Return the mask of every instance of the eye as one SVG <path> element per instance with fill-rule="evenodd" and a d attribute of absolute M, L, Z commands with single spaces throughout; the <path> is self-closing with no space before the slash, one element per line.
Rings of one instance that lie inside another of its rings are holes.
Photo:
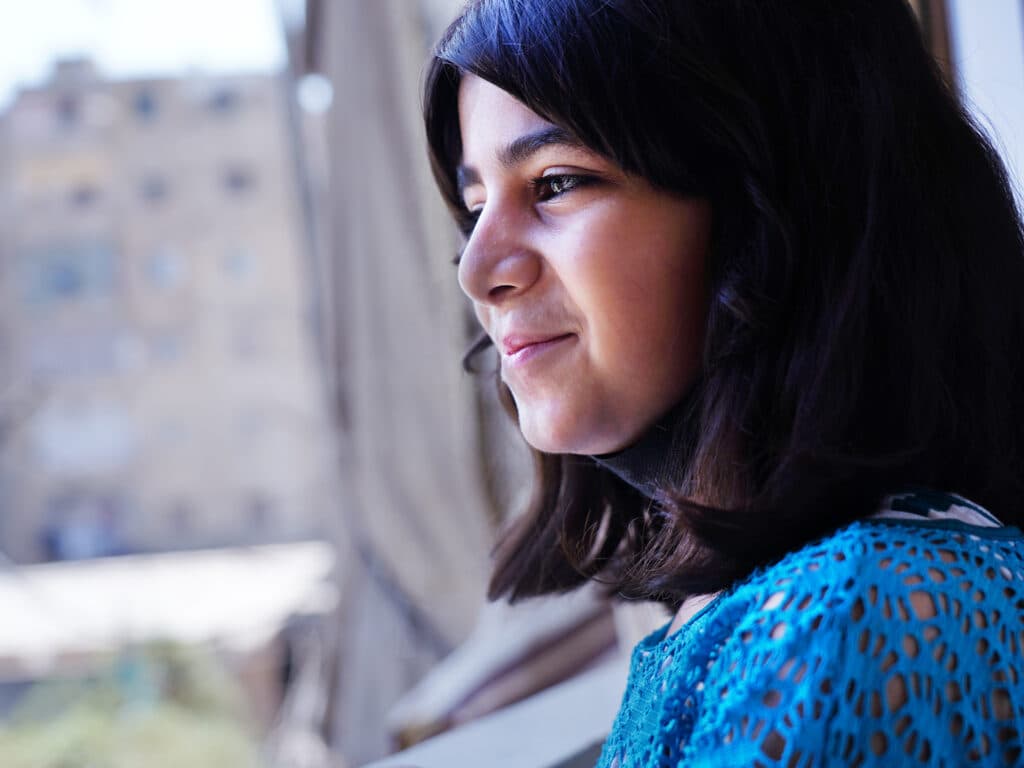
<path fill-rule="evenodd" d="M 451 260 L 452 265 L 458 266 L 460 262 L 467 243 L 471 236 L 483 209 L 479 209 L 473 210 L 464 210 L 459 213 L 457 219 L 457 225 L 464 239 L 463 243 Z"/>
<path fill-rule="evenodd" d="M 594 181 L 593 177 L 577 174 L 553 174 L 533 179 L 531 183 L 535 190 L 538 198 L 542 202 L 558 197 L 578 188 L 588 185 Z"/>
<path fill-rule="evenodd" d="M 457 222 L 458 227 L 464 238 L 469 239 L 481 214 L 481 207 L 474 210 L 462 210 L 459 214 Z"/>

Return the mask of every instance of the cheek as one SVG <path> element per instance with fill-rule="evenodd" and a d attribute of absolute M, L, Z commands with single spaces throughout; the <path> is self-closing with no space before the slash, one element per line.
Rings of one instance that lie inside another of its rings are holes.
<path fill-rule="evenodd" d="M 592 275 L 580 299 L 597 335 L 631 355 L 647 356 L 655 349 L 666 355 L 681 351 L 675 347 L 684 341 L 702 337 L 707 309 L 707 289 L 703 270 L 680 258 L 660 258 L 647 261 L 637 254 L 628 270 L 615 266 Z"/>
<path fill-rule="evenodd" d="M 679 396 L 692 379 L 701 359 L 708 303 L 706 277 L 706 243 L 688 230 L 671 230 L 666 233 L 639 238 L 610 237 L 604 241 L 603 258 L 592 261 L 586 290 L 581 297 L 592 333 L 594 359 L 599 366 L 614 374 L 628 391 L 649 390 L 656 399 L 669 394 Z M 647 232 L 666 232 L 663 221 L 660 228 L 654 227 Z"/>
<path fill-rule="evenodd" d="M 627 312 L 617 318 L 606 316 L 594 336 L 596 343 L 593 350 L 595 364 L 605 371 L 627 391 L 658 393 L 685 389 L 700 363 L 703 345 L 705 320 L 702 307 L 691 307 L 692 311 L 681 311 L 678 304 L 658 305 L 648 293 L 637 303 L 629 303 L 637 311 Z"/>

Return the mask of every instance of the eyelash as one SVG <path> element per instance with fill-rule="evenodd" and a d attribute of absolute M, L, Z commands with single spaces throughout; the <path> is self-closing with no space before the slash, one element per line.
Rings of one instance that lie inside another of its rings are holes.
<path fill-rule="evenodd" d="M 530 183 L 538 197 L 542 202 L 558 197 L 593 182 L 593 177 L 580 174 L 553 174 L 532 179 Z M 553 191 L 555 185 L 568 183 L 568 188 L 561 191 Z M 550 194 L 540 192 L 545 189 L 549 190 Z"/>
<path fill-rule="evenodd" d="M 547 202 L 575 190 L 589 185 L 596 181 L 595 177 L 579 174 L 554 174 L 531 179 L 529 183 L 539 202 Z M 468 242 L 481 212 L 480 209 L 473 211 L 465 211 L 458 225 L 464 237 Z M 464 246 L 456 254 L 452 260 L 453 265 L 458 266 L 464 250 Z M 554 188 L 564 184 L 568 187 L 559 191 Z"/>

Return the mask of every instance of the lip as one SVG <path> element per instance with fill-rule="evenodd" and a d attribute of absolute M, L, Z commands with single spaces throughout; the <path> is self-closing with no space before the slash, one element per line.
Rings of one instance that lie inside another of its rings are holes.
<path fill-rule="evenodd" d="M 517 334 L 504 337 L 501 345 L 504 357 L 513 364 L 520 364 L 576 336 L 571 333 L 558 334 L 522 335 Z"/>

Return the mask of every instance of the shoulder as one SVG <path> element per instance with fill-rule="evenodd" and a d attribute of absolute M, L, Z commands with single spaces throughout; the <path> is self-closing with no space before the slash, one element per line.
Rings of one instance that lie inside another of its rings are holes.
<path fill-rule="evenodd" d="M 904 595 L 931 584 L 940 585 L 959 579 L 981 578 L 988 582 L 1000 577 L 1007 583 L 1024 582 L 1024 574 L 1017 575 L 1024 564 L 1024 533 L 1013 527 L 982 527 L 951 520 L 869 518 L 848 525 L 787 555 L 777 562 L 757 571 L 730 591 L 730 597 L 748 609 L 756 607 L 761 597 L 774 615 L 810 609 L 815 613 L 851 605 L 857 598 L 870 597 L 874 589 L 893 596 Z M 819 596 L 831 598 L 822 603 L 791 602 L 799 595 L 811 596 L 814 589 Z"/>
<path fill-rule="evenodd" d="M 1024 539 L 1016 529 L 984 529 L 950 522 L 867 520 L 849 525 L 758 572 L 723 597 L 704 629 L 716 644 L 708 665 L 700 726 L 690 744 L 696 750 L 748 749 L 767 765 L 784 764 L 799 753 L 879 765 L 943 748 L 966 759 L 975 750 L 995 750 L 996 716 L 1012 721 L 1001 725 L 1024 726 L 1024 636 L 1019 631 L 1024 612 Z"/>
<path fill-rule="evenodd" d="M 790 636 L 790 644 L 835 644 L 860 624 L 910 623 L 932 620 L 949 624 L 964 624 L 969 608 L 976 612 L 991 608 L 997 620 L 1009 620 L 1011 611 L 1024 617 L 1024 535 L 1017 528 L 982 528 L 953 521 L 871 519 L 854 522 L 760 570 L 725 594 L 714 618 L 718 638 L 750 648 L 786 645 L 778 642 Z"/>

